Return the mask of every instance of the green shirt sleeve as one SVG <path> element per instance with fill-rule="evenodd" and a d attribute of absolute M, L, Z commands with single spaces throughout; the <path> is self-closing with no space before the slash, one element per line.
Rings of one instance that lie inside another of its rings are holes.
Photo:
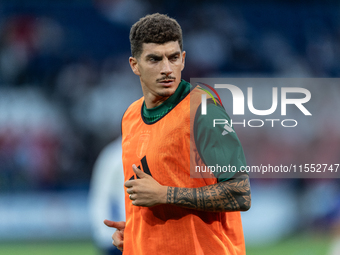
<path fill-rule="evenodd" d="M 214 119 L 227 120 L 230 124 L 230 118 L 222 106 L 211 103 L 207 103 L 207 115 L 200 115 L 200 108 L 198 108 L 194 124 L 195 130 L 194 132 L 196 145 L 202 159 L 207 166 L 214 166 L 214 174 L 219 182 L 228 180 L 241 170 L 245 170 L 246 165 L 246 161 L 243 149 L 234 129 L 230 125 L 220 124 L 216 124 L 214 128 L 213 125 Z"/>

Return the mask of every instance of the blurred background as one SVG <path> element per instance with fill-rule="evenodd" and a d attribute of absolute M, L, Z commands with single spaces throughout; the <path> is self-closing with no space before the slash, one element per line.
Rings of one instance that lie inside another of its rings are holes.
<path fill-rule="evenodd" d="M 131 72 L 128 60 L 130 55 L 129 32 L 131 25 L 144 15 L 156 12 L 165 13 L 176 19 L 182 25 L 184 45 L 187 55 L 183 78 L 189 80 L 194 77 L 306 77 L 338 78 L 340 74 L 340 4 L 336 1 L 210 1 L 103 0 L 0 0 L 0 254 L 102 254 L 111 243 L 112 229 L 101 230 L 103 217 L 114 219 L 123 219 L 118 170 L 120 166 L 112 155 L 120 155 L 119 148 L 113 142 L 119 139 L 121 117 L 128 106 L 142 95 L 138 78 Z M 242 215 L 248 254 L 340 254 L 340 187 L 338 179 L 253 179 L 252 184 L 252 209 Z M 313 125 L 306 126 L 292 137 L 264 132 L 251 132 L 247 129 L 237 128 L 249 165 L 258 165 L 265 161 L 278 166 L 284 161 L 297 164 L 312 163 L 340 164 L 340 130 L 339 105 L 340 87 L 336 84 L 332 86 L 312 88 L 312 109 L 320 114 L 321 119 L 313 119 Z M 96 161 L 101 154 L 102 162 Z"/>

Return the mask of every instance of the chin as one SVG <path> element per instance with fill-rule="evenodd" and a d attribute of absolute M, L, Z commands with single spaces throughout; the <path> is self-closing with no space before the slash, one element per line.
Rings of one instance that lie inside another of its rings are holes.
<path fill-rule="evenodd" d="M 177 88 L 168 88 L 168 89 L 160 91 L 158 94 L 159 94 L 159 96 L 165 97 L 169 97 L 174 94 Z"/>

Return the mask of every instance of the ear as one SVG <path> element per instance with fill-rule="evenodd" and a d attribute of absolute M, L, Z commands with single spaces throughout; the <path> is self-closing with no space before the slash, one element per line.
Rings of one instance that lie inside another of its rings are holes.
<path fill-rule="evenodd" d="M 138 62 L 136 58 L 132 57 L 129 58 L 129 63 L 132 70 L 136 75 L 140 76 L 140 74 L 138 66 Z"/>
<path fill-rule="evenodd" d="M 185 64 L 185 59 L 186 53 L 184 50 L 182 53 L 182 64 L 181 71 L 183 71 Z"/>

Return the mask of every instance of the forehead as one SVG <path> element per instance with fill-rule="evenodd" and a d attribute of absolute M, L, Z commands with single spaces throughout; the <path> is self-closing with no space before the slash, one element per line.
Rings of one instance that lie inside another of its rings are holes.
<path fill-rule="evenodd" d="M 149 43 L 143 43 L 143 50 L 141 56 L 145 56 L 150 54 L 163 55 L 168 55 L 178 51 L 180 52 L 181 51 L 180 48 L 178 41 L 170 41 L 163 44 Z"/>

